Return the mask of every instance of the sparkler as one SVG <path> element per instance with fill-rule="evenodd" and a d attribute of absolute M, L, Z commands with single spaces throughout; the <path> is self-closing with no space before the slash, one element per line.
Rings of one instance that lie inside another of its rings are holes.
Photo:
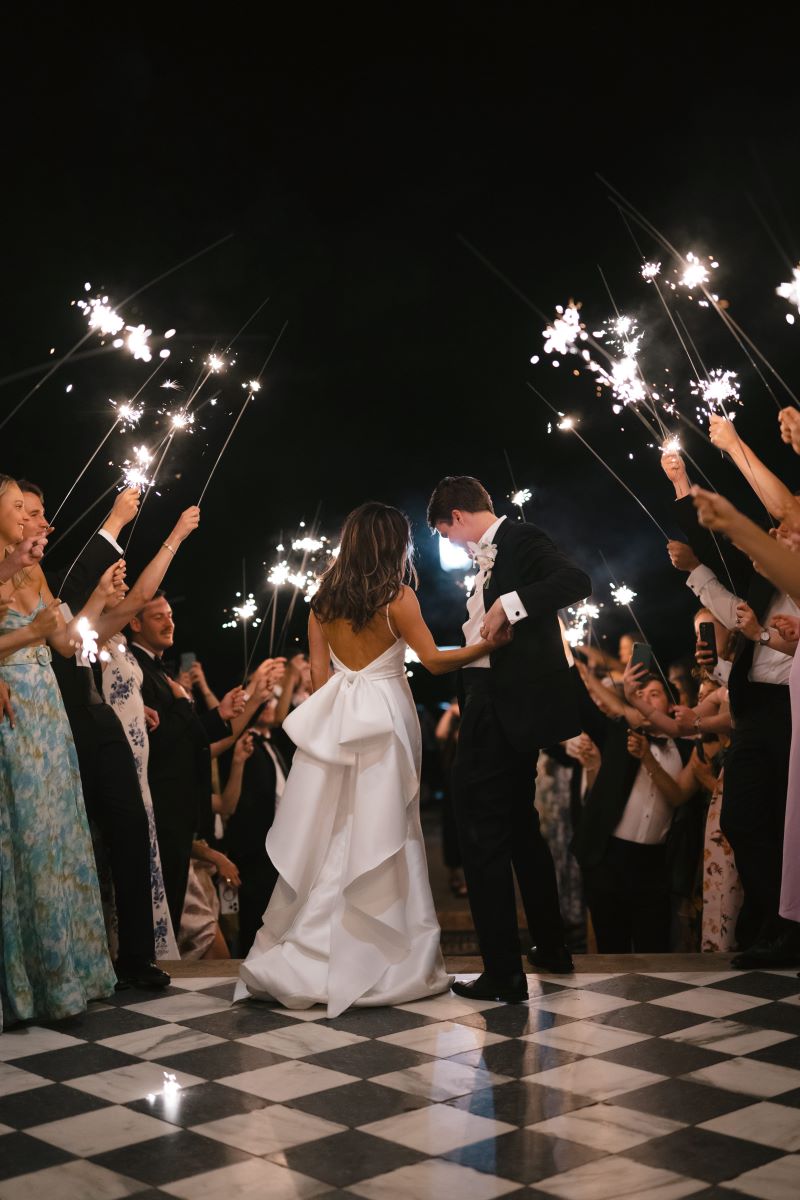
<path fill-rule="evenodd" d="M 611 584 L 611 593 L 615 603 L 619 606 L 629 607 L 637 596 L 637 592 L 623 584 L 617 585 Z"/>
<path fill-rule="evenodd" d="M 153 457 L 150 451 L 143 445 L 133 448 L 133 458 L 124 460 L 122 468 L 123 472 L 123 488 L 140 488 L 149 487 L 151 482 L 147 470 Z"/>
<path fill-rule="evenodd" d="M 527 488 L 523 488 L 514 492 L 510 497 L 510 501 L 514 506 L 518 507 L 522 510 L 524 505 L 532 499 L 532 494 L 531 490 Z"/>
<path fill-rule="evenodd" d="M 741 404 L 740 394 L 740 387 L 736 372 L 717 368 L 710 371 L 707 379 L 699 379 L 691 385 L 692 393 L 700 398 L 706 406 L 709 415 L 720 412 L 727 417 L 726 404 Z"/>
<path fill-rule="evenodd" d="M 684 287 L 688 291 L 705 290 L 705 286 L 710 280 L 710 269 L 690 250 L 683 258 L 684 265 L 678 281 L 680 286 Z M 716 261 L 709 259 L 709 264 L 712 269 L 719 265 Z"/>
<path fill-rule="evenodd" d="M 670 437 L 662 444 L 661 449 L 662 454 L 682 453 L 682 448 L 679 436 L 675 435 Z"/>
<path fill-rule="evenodd" d="M 787 300 L 792 304 L 800 311 L 800 265 L 793 268 L 791 281 L 782 283 L 775 289 L 778 296 Z M 786 315 L 788 323 L 794 323 L 794 315 L 790 313 Z"/>
<path fill-rule="evenodd" d="M 661 262 L 646 262 L 642 265 L 641 272 L 641 277 L 648 283 L 652 282 L 661 272 Z"/>
<path fill-rule="evenodd" d="M 575 342 L 579 340 L 586 340 L 586 335 L 580 322 L 579 307 L 571 300 L 566 307 L 556 306 L 556 316 L 543 332 L 545 353 L 565 355 L 576 352 Z"/>

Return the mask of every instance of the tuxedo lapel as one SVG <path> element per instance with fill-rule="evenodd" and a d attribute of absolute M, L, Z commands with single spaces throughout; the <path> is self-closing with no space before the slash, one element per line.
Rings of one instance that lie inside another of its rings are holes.
<path fill-rule="evenodd" d="M 503 547 L 508 535 L 509 517 L 499 525 L 492 542 L 497 548 L 497 554 L 488 580 L 484 588 L 484 604 L 487 611 L 503 591 L 498 581 L 498 574 L 502 574 L 503 560 Z"/>

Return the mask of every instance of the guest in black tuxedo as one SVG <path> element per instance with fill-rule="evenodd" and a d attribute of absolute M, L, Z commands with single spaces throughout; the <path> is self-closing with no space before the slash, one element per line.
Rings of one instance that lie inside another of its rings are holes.
<path fill-rule="evenodd" d="M 750 559 L 733 545 L 715 539 L 698 522 L 683 461 L 677 453 L 663 457 L 662 466 L 676 489 L 676 519 L 685 533 L 686 543 L 674 541 L 667 545 L 674 567 L 688 572 L 687 584 L 720 623 L 739 634 L 728 682 L 730 705 L 734 725 L 725 763 L 721 827 L 731 846 L 744 891 L 750 929 L 739 924 L 740 952 L 732 961 L 732 966 L 747 969 L 800 965 L 800 926 L 779 916 L 785 816 L 792 728 L 788 681 L 792 661 L 771 622 L 774 614 L 800 612 L 792 599 L 755 570 Z"/>
<path fill-rule="evenodd" d="M 262 924 L 262 919 L 277 880 L 277 873 L 266 851 L 266 837 L 272 825 L 291 763 L 293 745 L 275 724 L 276 701 L 271 700 L 264 704 L 252 723 L 250 734 L 254 753 L 245 761 L 239 799 L 229 818 L 224 839 L 225 853 L 237 864 L 241 880 L 239 891 L 239 957 L 246 957 Z"/>
<path fill-rule="evenodd" d="M 171 607 L 163 593 L 159 593 L 130 622 L 130 648 L 143 670 L 142 697 L 145 705 L 158 713 L 159 723 L 151 732 L 148 774 L 152 798 L 166 894 L 174 929 L 179 930 L 185 895 L 193 840 L 198 833 L 207 837 L 212 825 L 211 804 L 212 784 L 209 745 L 231 734 L 230 718 L 240 711 L 244 703 L 241 688 L 227 694 L 217 708 L 200 712 L 196 710 L 184 689 L 169 676 L 162 662 L 163 652 L 174 644 L 174 625 Z"/>
<path fill-rule="evenodd" d="M 98 828 L 108 854 L 117 910 L 119 953 L 115 967 L 120 984 L 159 989 L 168 986 L 171 977 L 156 966 L 150 880 L 150 839 L 136 767 L 124 730 L 112 708 L 103 701 L 99 664 L 90 665 L 77 655 L 67 658 L 55 655 L 53 665 L 75 742 L 87 815 Z M 121 492 L 101 529 L 93 536 L 69 571 L 57 572 L 45 567 L 48 584 L 73 614 L 79 612 L 105 570 L 123 556 L 116 538 L 138 510 L 139 491 L 131 489 Z M 21 481 L 30 535 L 44 535 L 48 529 L 41 488 L 26 481 Z"/>
<path fill-rule="evenodd" d="M 529 956 L 531 963 L 546 970 L 571 971 L 573 962 L 566 948 L 552 857 L 540 831 L 534 802 L 537 758 L 540 748 L 580 733 L 575 684 L 565 657 L 557 611 L 591 594 L 591 579 L 562 554 L 546 535 L 533 525 L 496 518 L 490 496 L 476 478 L 446 477 L 436 486 L 428 507 L 428 524 L 442 536 L 472 551 L 479 572 L 469 602 L 463 642 L 469 646 L 494 636 L 509 622 L 513 628 L 514 640 L 460 673 L 461 728 L 453 776 L 454 799 L 469 898 L 485 971 L 473 984 L 455 985 L 456 992 L 474 997 L 515 1001 L 528 997 L 521 959 L 514 887 L 515 874 L 530 932 L 536 943 Z"/>

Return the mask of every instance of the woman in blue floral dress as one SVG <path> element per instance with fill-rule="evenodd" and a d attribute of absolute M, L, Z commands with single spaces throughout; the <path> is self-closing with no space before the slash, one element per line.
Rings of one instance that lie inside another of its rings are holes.
<path fill-rule="evenodd" d="M 74 652 L 39 566 L 27 569 L 0 587 L 0 599 L 9 606 L 0 622 L 0 676 L 11 690 L 16 723 L 0 723 L 0 1002 L 6 1025 L 23 1020 L 63 1018 L 83 1011 L 91 999 L 111 995 L 117 982 L 108 954 L 94 859 L 73 740 L 52 667 L 50 645 L 63 654 Z M 5 555 L 24 535 L 22 494 L 14 481 L 0 474 L 0 555 Z"/>

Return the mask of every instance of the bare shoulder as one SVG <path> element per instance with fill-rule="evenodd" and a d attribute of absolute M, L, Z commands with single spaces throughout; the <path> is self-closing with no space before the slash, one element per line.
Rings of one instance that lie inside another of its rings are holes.
<path fill-rule="evenodd" d="M 389 604 L 390 612 L 408 613 L 419 608 L 419 602 L 416 593 L 410 586 L 403 584 L 394 600 Z"/>

